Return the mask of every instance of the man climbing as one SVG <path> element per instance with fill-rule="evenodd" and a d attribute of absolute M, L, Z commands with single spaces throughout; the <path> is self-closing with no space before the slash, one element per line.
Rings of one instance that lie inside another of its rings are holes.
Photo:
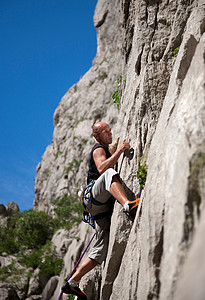
<path fill-rule="evenodd" d="M 106 258 L 109 239 L 109 233 L 112 208 L 112 202 L 111 198 L 114 197 L 123 207 L 123 211 L 127 213 L 133 219 L 134 219 L 140 199 L 129 201 L 120 180 L 119 175 L 114 169 L 115 166 L 120 156 L 125 150 L 130 149 L 130 145 L 125 139 L 118 147 L 119 137 L 109 149 L 109 146 L 112 142 L 112 134 L 110 126 L 106 123 L 102 122 L 96 122 L 93 127 L 93 135 L 97 142 L 92 149 L 90 155 L 88 164 L 89 164 L 88 176 L 87 180 L 88 184 L 92 181 L 92 196 L 95 200 L 92 204 L 91 212 L 94 217 L 95 229 L 97 238 L 96 242 L 89 255 L 67 283 L 62 288 L 62 293 L 77 295 L 79 299 L 87 299 L 86 294 L 80 290 L 78 286 L 80 279 L 97 265 L 102 263 Z"/>

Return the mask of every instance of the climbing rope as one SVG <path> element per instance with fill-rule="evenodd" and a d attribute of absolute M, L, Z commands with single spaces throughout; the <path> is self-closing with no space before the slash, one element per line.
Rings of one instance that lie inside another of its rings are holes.
<path fill-rule="evenodd" d="M 90 245 L 96 234 L 96 232 L 95 232 L 92 237 L 88 244 L 81 255 L 79 259 L 74 267 L 74 268 L 71 273 L 66 279 L 66 282 L 70 281 L 69 280 L 75 272 L 83 257 L 87 251 Z M 63 293 L 61 289 L 60 296 L 59 294 L 58 300 L 61 300 Z"/>

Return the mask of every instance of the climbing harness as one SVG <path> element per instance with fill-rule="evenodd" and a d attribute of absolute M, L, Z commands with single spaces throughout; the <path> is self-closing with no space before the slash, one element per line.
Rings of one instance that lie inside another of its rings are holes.
<path fill-rule="evenodd" d="M 87 223 L 94 228 L 95 228 L 95 224 L 94 221 L 97 220 L 98 220 L 106 216 L 107 214 L 107 212 L 100 213 L 94 216 L 88 211 L 91 209 L 92 209 L 92 205 L 102 206 L 106 204 L 107 203 L 102 203 L 98 201 L 95 199 L 94 198 L 92 194 L 92 189 L 95 182 L 95 179 L 88 184 L 84 190 L 83 195 L 83 217 L 82 222 L 83 220 L 86 224 Z M 87 206 L 86 204 L 87 202 Z"/>
<path fill-rule="evenodd" d="M 74 268 L 71 273 L 66 279 L 66 282 L 70 281 L 69 280 L 75 272 L 83 257 L 87 251 L 90 245 L 96 234 L 96 231 L 91 238 L 88 244 L 81 255 L 76 264 L 74 267 Z M 58 300 L 61 300 L 63 294 L 62 289 L 58 298 Z"/>

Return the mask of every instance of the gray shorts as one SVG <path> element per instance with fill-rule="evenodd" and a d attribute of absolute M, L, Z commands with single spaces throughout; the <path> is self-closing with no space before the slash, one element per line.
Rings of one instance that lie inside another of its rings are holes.
<path fill-rule="evenodd" d="M 110 188 L 112 181 L 113 176 L 118 174 L 114 169 L 110 168 L 103 173 L 96 181 L 92 189 L 93 198 L 102 203 L 107 203 L 100 206 L 92 205 L 92 214 L 95 215 L 104 212 L 108 212 L 107 216 L 95 221 L 96 238 L 97 238 L 96 242 L 89 255 L 89 258 L 95 260 L 101 264 L 106 258 L 109 239 L 109 235 L 110 225 L 111 214 L 112 200 L 108 201 L 111 196 L 110 192 Z"/>

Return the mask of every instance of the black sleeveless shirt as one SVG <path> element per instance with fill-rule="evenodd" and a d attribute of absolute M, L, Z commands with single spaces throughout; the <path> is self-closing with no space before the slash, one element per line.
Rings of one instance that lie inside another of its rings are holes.
<path fill-rule="evenodd" d="M 99 148 L 103 148 L 105 150 L 106 154 L 106 156 L 107 160 L 110 156 L 111 158 L 111 154 L 108 149 L 108 148 L 103 145 L 96 143 L 93 147 L 90 153 L 89 159 L 88 162 L 89 169 L 88 172 L 87 183 L 92 182 L 90 181 L 95 180 L 99 178 L 101 174 L 98 171 L 93 158 L 93 153 L 95 149 Z"/>

